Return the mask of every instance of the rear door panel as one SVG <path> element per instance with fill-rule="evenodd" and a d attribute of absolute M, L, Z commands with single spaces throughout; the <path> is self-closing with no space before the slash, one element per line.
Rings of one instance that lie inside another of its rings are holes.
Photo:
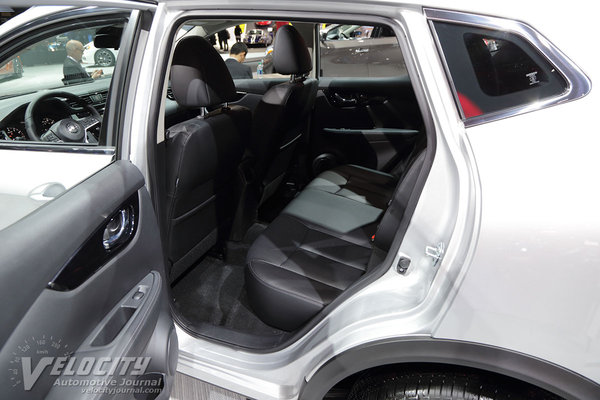
<path fill-rule="evenodd" d="M 389 171 L 410 152 L 415 141 L 422 124 L 411 84 L 407 77 L 377 78 L 321 78 L 315 106 L 311 139 L 311 158 L 313 162 L 313 174 L 338 164 L 353 164 L 384 171 Z"/>

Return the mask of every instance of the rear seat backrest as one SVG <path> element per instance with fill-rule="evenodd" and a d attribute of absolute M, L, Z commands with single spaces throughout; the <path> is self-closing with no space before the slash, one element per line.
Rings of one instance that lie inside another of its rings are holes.
<path fill-rule="evenodd" d="M 413 161 L 395 190 L 389 205 L 381 220 L 376 232 L 374 242 L 374 246 L 379 249 L 387 252 L 390 248 L 400 223 L 404 215 L 407 205 L 416 183 L 419 173 L 424 162 L 425 154 L 424 149 Z"/>

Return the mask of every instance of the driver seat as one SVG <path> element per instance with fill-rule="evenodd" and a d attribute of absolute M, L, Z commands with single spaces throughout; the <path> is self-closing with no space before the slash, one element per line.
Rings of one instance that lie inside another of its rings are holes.
<path fill-rule="evenodd" d="M 244 152 L 243 137 L 248 137 L 252 119 L 251 112 L 243 106 L 228 106 L 227 102 L 235 100 L 236 92 L 232 78 L 222 58 L 209 42 L 200 37 L 189 37 L 181 40 L 175 49 L 171 70 L 171 89 L 178 104 L 183 107 L 202 109 L 201 115 L 170 127 L 166 134 L 167 254 L 171 266 L 170 277 L 171 283 L 221 239 L 227 237 L 235 207 L 234 192 L 237 170 Z M 214 110 L 206 114 L 204 107 L 209 107 Z"/>

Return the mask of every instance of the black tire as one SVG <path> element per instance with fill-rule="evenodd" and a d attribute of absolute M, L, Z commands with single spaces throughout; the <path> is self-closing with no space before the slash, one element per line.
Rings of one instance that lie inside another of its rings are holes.
<path fill-rule="evenodd" d="M 537 400 L 546 399 L 557 400 L 561 398 L 539 388 L 508 378 L 492 375 L 488 375 L 470 372 L 449 372 L 389 372 L 382 375 L 368 376 L 359 379 L 352 387 L 348 396 L 348 400 L 484 400 Z"/>
<path fill-rule="evenodd" d="M 106 67 L 113 66 L 115 62 L 115 58 L 113 54 L 110 50 L 106 49 L 98 49 L 95 54 L 94 56 L 94 60 L 96 65 L 102 67 Z"/>

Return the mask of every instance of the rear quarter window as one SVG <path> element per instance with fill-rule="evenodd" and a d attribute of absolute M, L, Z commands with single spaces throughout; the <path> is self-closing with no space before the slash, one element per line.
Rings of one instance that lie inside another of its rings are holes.
<path fill-rule="evenodd" d="M 559 96 L 568 91 L 568 83 L 558 70 L 528 41 L 514 33 L 454 23 L 435 21 L 432 24 L 436 34 L 452 80 L 456 91 L 457 102 L 463 117 L 467 119 L 535 103 L 541 100 Z"/>

